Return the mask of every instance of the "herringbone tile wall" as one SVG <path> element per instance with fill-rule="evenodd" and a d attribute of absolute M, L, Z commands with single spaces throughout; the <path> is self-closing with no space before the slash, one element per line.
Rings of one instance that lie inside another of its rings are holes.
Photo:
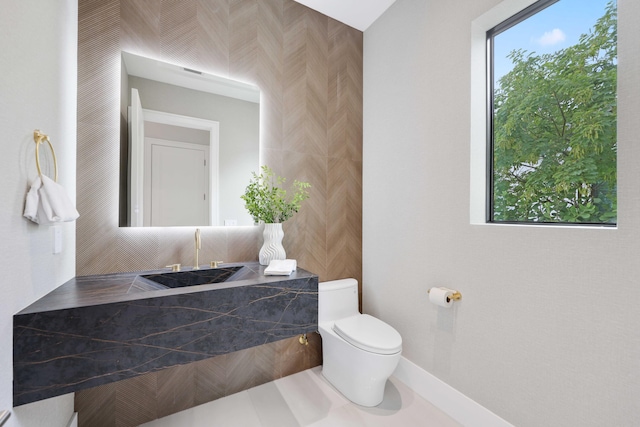
<path fill-rule="evenodd" d="M 81 215 L 77 222 L 77 275 L 83 275 L 151 269 L 178 262 L 188 266 L 193 264 L 193 228 L 119 228 L 118 190 L 120 159 L 120 54 L 121 50 L 252 83 L 261 88 L 261 163 L 271 166 L 277 174 L 312 183 L 311 198 L 305 202 L 299 214 L 284 224 L 287 257 L 298 259 L 299 266 L 319 275 L 321 281 L 362 275 L 362 33 L 290 0 L 79 0 L 77 206 Z M 167 371 L 79 392 L 75 397 L 82 425 L 135 425 L 143 420 L 202 403 L 321 363 L 319 338 L 302 353 L 295 339 L 227 357 L 216 358 Z M 256 260 L 262 240 L 261 227 L 203 227 L 201 261 L 220 260 L 231 262 Z"/>
<path fill-rule="evenodd" d="M 120 54 L 122 50 L 253 83 L 262 90 L 261 121 L 261 163 L 270 165 L 279 175 L 312 183 L 311 197 L 296 217 L 284 224 L 285 236 L 284 244 L 289 257 L 297 259 L 300 266 L 319 275 L 321 281 L 351 276 L 361 280 L 362 60 L 362 33 L 290 0 L 79 0 L 79 25 L 77 205 L 81 215 L 77 223 L 77 274 L 81 275 L 149 269 L 173 263 L 192 264 L 192 228 L 123 228 L 118 226 L 118 205 L 120 112 Z M 201 260 L 247 261 L 256 259 L 262 240 L 260 227 L 204 227 Z"/>

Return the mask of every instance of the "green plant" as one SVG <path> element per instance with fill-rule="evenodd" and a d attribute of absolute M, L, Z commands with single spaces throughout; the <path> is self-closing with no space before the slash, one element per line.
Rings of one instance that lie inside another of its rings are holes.
<path fill-rule="evenodd" d="M 287 197 L 287 191 L 281 187 L 287 179 L 276 175 L 267 165 L 261 167 L 262 171 L 259 175 L 252 171 L 252 178 L 244 193 L 241 197 L 245 202 L 245 207 L 256 222 L 273 223 L 280 223 L 285 221 L 290 218 L 299 211 L 301 203 L 309 197 L 308 190 L 311 186 L 309 183 L 295 180 L 292 187 L 296 190 L 292 197 Z"/>
<path fill-rule="evenodd" d="M 589 32 L 580 36 L 576 44 L 545 55 L 516 49 L 508 55 L 514 67 L 499 80 L 494 99 L 494 195 L 493 220 L 509 222 L 535 222 L 615 224 L 617 219 L 617 9 L 615 0 L 607 4 L 604 14 Z"/>

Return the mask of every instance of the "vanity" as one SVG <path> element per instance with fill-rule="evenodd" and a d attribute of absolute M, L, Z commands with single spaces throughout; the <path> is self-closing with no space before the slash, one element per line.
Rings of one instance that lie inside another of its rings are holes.
<path fill-rule="evenodd" d="M 178 365 L 182 365 L 315 331 L 317 327 L 318 276 L 299 268 L 288 276 L 264 276 L 264 267 L 256 262 L 223 264 L 220 268 L 174 272 L 160 270 L 77 277 L 72 279 L 15 315 L 13 324 L 14 406 L 20 405 L 145 374 Z"/>

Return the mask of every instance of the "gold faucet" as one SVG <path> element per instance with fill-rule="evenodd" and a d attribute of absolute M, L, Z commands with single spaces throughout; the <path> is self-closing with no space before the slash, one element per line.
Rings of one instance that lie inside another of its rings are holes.
<path fill-rule="evenodd" d="M 199 268 L 199 251 L 201 248 L 201 237 L 200 230 L 201 229 L 197 228 L 195 234 L 195 261 L 194 265 L 193 270 L 198 270 Z"/>
<path fill-rule="evenodd" d="M 165 266 L 165 267 L 170 268 L 172 272 L 179 272 L 181 269 L 181 265 L 180 263 L 177 263 L 173 264 Z"/>

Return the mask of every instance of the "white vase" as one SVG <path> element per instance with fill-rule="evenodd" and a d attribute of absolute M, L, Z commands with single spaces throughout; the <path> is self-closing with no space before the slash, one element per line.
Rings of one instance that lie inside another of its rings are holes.
<path fill-rule="evenodd" d="M 282 260 L 286 259 L 286 253 L 282 245 L 282 241 L 284 234 L 282 228 L 282 223 L 265 223 L 263 234 L 264 242 L 259 254 L 259 261 L 261 265 L 268 265 L 273 260 Z"/>

